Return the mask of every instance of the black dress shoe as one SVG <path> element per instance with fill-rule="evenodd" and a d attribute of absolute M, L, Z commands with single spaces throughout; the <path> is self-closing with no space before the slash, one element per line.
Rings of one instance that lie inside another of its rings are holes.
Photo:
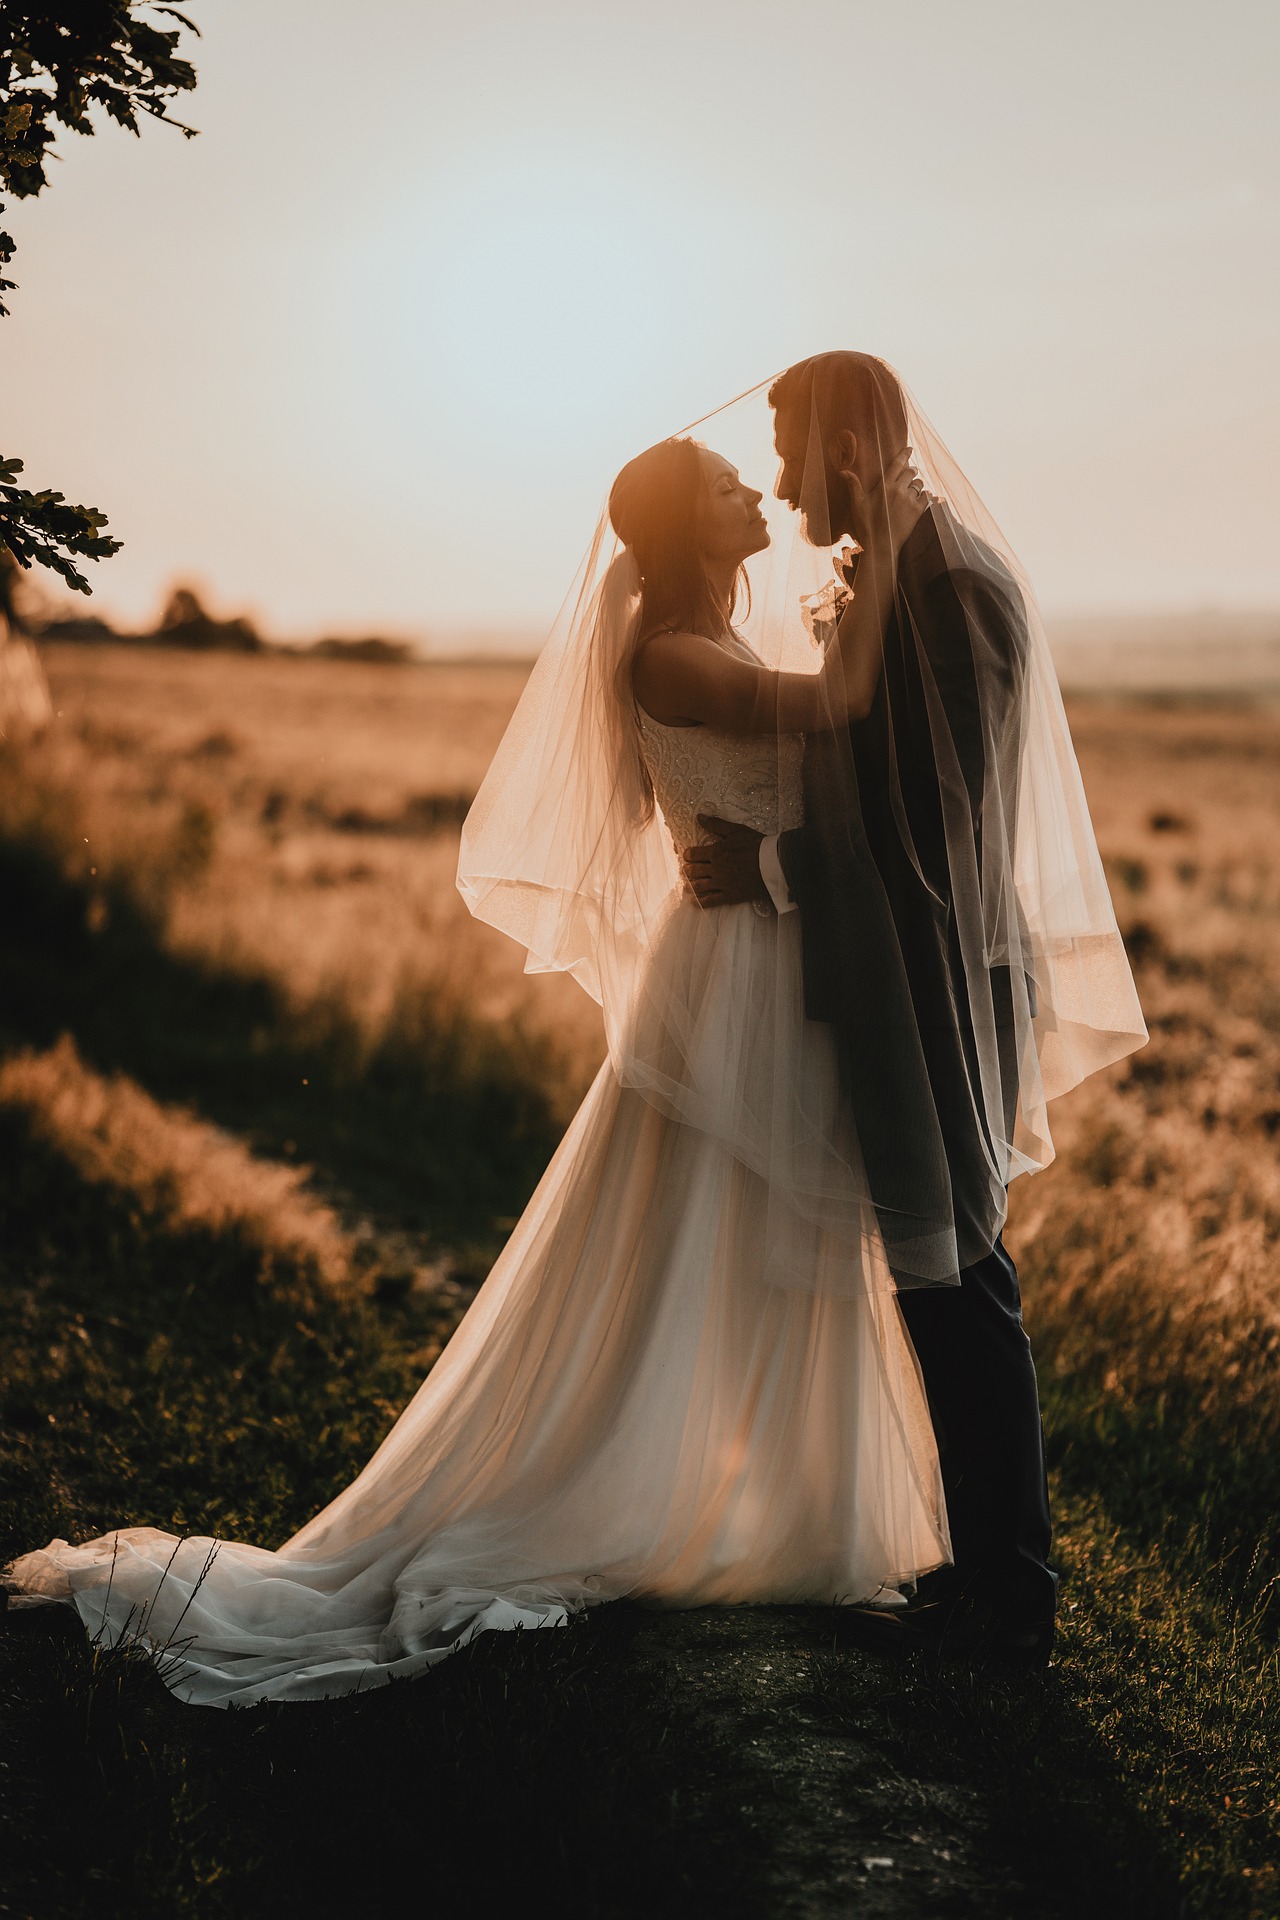
<path fill-rule="evenodd" d="M 891 1657 L 923 1655 L 939 1661 L 950 1660 L 968 1663 L 1001 1665 L 1027 1670 L 1041 1670 L 1050 1664 L 1054 1634 L 1053 1621 L 1002 1618 L 986 1605 L 966 1596 L 948 1602 L 923 1598 L 904 1609 L 890 1611 L 853 1607 L 844 1615 L 849 1636 L 863 1650 Z"/>

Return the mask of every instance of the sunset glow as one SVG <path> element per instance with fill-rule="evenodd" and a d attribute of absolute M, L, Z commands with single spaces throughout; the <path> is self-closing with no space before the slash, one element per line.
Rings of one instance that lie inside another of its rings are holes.
<path fill-rule="evenodd" d="M 615 467 L 635 449 L 805 353 L 835 345 L 869 347 L 897 363 L 1032 568 L 1048 608 L 1266 606 L 1280 601 L 1274 471 L 1252 458 L 1279 426 L 1274 86 L 1277 16 L 1259 0 L 1230 0 L 1212 39 L 1190 5 L 1085 6 L 1068 17 L 991 0 L 961 15 L 933 0 L 910 9 L 657 0 L 640 20 L 595 4 L 495 5 L 473 15 L 397 0 L 378 9 L 376 43 L 351 44 L 349 11 L 332 0 L 222 0 L 201 19 L 196 141 L 150 126 L 140 141 L 63 139 L 56 193 L 14 211 L 20 285 L 8 331 L 7 431 L 37 485 L 47 478 L 106 508 L 126 550 L 94 577 L 101 606 L 125 619 L 149 617 L 174 576 L 199 579 L 225 611 L 250 610 L 276 634 L 379 630 L 446 639 L 468 629 L 536 631 L 559 603 Z"/>

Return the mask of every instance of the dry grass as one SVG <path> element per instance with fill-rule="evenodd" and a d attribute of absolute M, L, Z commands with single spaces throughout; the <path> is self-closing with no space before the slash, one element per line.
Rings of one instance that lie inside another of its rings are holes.
<path fill-rule="evenodd" d="M 58 723 L 0 795 L 8 832 L 34 816 L 56 832 L 73 871 L 121 872 L 162 899 L 167 943 L 177 953 L 270 974 L 301 1005 L 335 992 L 373 1034 L 405 991 L 429 984 L 487 1019 L 517 1018 L 554 1035 L 571 1059 L 568 1094 L 600 1059 L 599 1015 L 572 981 L 523 973 L 513 944 L 469 918 L 454 888 L 458 815 L 479 782 L 524 681 L 519 667 L 391 667 L 63 646 L 46 652 Z M 1061 1104 L 1055 1122 L 1064 1157 L 1050 1174 L 1015 1190 L 1015 1234 L 1025 1246 L 1108 1195 L 1109 1229 L 1143 1237 L 1153 1270 L 1206 1298 L 1231 1288 L 1266 1292 L 1279 1203 L 1273 1137 L 1280 1126 L 1280 858 L 1280 709 L 1076 702 L 1072 717 L 1095 820 L 1153 1032 L 1149 1050 Z"/>
<path fill-rule="evenodd" d="M 57 1150 L 86 1181 L 119 1188 L 171 1232 L 201 1227 L 215 1234 L 236 1234 L 265 1254 L 310 1264 L 330 1286 L 352 1283 L 354 1245 L 333 1211 L 305 1189 L 310 1169 L 255 1157 L 238 1139 L 180 1107 L 159 1104 L 123 1074 L 99 1075 L 84 1065 L 69 1034 L 45 1052 L 23 1051 L 0 1063 L 0 1106 L 22 1111 L 34 1137 Z"/>
<path fill-rule="evenodd" d="M 1280 983 L 1280 709 L 1080 704 L 1072 724 L 1151 1032 L 1150 1047 L 1062 1102 L 1054 1119 L 1060 1158 L 1043 1176 L 1014 1188 L 1011 1237 L 1027 1275 L 1034 1337 L 1048 1381 L 1052 1445 L 1079 1487 L 1099 1490 L 1115 1517 L 1157 1545 L 1170 1566 L 1201 1555 L 1200 1578 L 1226 1590 L 1240 1619 L 1274 1634 L 1280 1497 Z"/>
<path fill-rule="evenodd" d="M 169 949 L 225 969 L 267 973 L 298 1007 L 335 999 L 376 1039 L 408 996 L 427 991 L 480 1017 L 552 1033 L 564 1063 L 563 1108 L 568 1108 L 601 1057 L 599 1014 L 571 980 L 522 974 L 518 950 L 467 915 L 453 885 L 459 816 L 478 785 L 525 680 L 518 666 L 388 667 L 64 645 L 46 650 L 57 723 L 0 790 L 6 831 L 33 823 L 57 840 L 71 873 L 121 874 L 155 904 Z M 1072 717 L 1090 800 L 1153 1035 L 1150 1049 L 1062 1102 L 1054 1119 L 1061 1157 L 1051 1172 L 1014 1190 L 1012 1238 L 1037 1278 L 1035 1313 L 1066 1328 L 1112 1300 L 1160 1319 L 1162 1343 L 1209 1343 L 1196 1368 L 1219 1381 L 1223 1367 L 1267 1374 L 1278 1315 L 1274 1250 L 1280 1231 L 1280 850 L 1280 707 L 1076 701 Z"/>
<path fill-rule="evenodd" d="M 228 968 L 269 974 L 299 1007 L 336 993 L 372 1039 L 378 1037 L 403 996 L 423 989 L 463 1002 L 479 1017 L 555 1029 L 575 1092 L 585 1085 L 603 1053 L 599 1015 L 577 986 L 561 977 L 523 975 L 522 958 L 507 939 L 470 919 L 456 891 L 457 829 L 525 681 L 520 667 L 403 667 L 62 645 L 45 650 L 57 721 L 0 800 L 10 833 L 26 818 L 57 837 L 74 871 L 124 875 L 162 910 L 171 951 Z"/>
<path fill-rule="evenodd" d="M 1248 1379 L 1272 1384 L 1280 1335 L 1280 1171 L 1276 1153 L 1280 1105 L 1280 710 L 1101 705 L 1076 707 L 1075 733 L 1121 923 L 1135 964 L 1151 1034 L 1150 1047 L 1061 1103 L 1055 1117 L 1060 1159 L 1047 1174 L 1014 1190 L 1015 1231 L 1042 1276 L 1036 1309 L 1066 1322 L 1111 1295 L 1161 1327 L 1162 1364 L 1173 1337 L 1210 1387 L 1239 1396 Z"/>
<path fill-rule="evenodd" d="M 0 875 L 25 907 L 7 946 L 0 1040 L 29 1050 L 0 1071 L 0 1130 L 10 1143 L 8 1388 L 14 1545 L 131 1514 L 272 1540 L 345 1481 L 447 1336 L 468 1289 L 438 1307 L 414 1288 L 422 1259 L 451 1249 L 475 1278 L 555 1137 L 540 1098 L 551 1081 L 563 1114 L 600 1054 L 598 1014 L 570 981 L 524 977 L 509 943 L 469 921 L 452 886 L 459 810 L 481 776 L 523 680 L 513 668 L 391 668 L 61 647 L 48 655 L 59 721 L 34 749 L 0 759 Z M 1276 1598 L 1280 1540 L 1280 850 L 1280 707 L 1091 701 L 1071 709 L 1085 780 L 1152 1032 L 1151 1047 L 1059 1104 L 1056 1165 L 1014 1189 L 1010 1239 L 1024 1274 L 1059 1502 L 1065 1610 L 1061 1660 L 1035 1689 L 833 1668 L 833 1712 L 879 1715 L 909 1739 L 908 1783 L 954 1748 L 954 1779 L 995 1778 L 1021 1845 L 1047 1847 L 1046 1912 L 1117 1911 L 1120 1882 L 1142 1890 L 1122 1910 L 1218 1919 L 1278 1912 Z M 334 1227 L 300 1179 L 162 1099 L 189 1102 L 278 1157 L 300 1156 L 406 1234 L 403 1283 L 370 1302 L 313 1285 Z M 202 1807 L 216 1777 L 175 1717 L 170 1756 Z M 218 1811 L 212 1858 L 240 1859 L 244 1812 Z M 175 1799 L 133 1770 L 126 1785 L 164 1826 Z M 138 1339 L 158 1302 L 179 1326 L 167 1344 Z"/>

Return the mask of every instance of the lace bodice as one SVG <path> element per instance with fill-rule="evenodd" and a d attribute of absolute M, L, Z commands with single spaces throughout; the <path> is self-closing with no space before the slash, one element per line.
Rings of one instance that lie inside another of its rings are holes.
<path fill-rule="evenodd" d="M 710 838 L 696 822 L 700 812 L 740 822 L 765 835 L 788 830 L 803 823 L 801 766 L 805 744 L 801 735 L 738 735 L 703 726 L 674 727 L 656 721 L 637 707 L 642 752 L 653 784 L 656 801 L 678 850 Z"/>

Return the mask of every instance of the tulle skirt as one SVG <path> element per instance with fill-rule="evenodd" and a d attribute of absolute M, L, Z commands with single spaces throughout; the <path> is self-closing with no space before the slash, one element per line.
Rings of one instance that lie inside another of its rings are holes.
<path fill-rule="evenodd" d="M 803 1020 L 797 915 L 763 918 L 747 907 L 708 913 L 678 906 L 656 956 L 625 1057 L 603 1066 L 501 1257 L 439 1361 L 366 1468 L 339 1497 L 278 1550 L 128 1527 L 76 1548 L 59 1541 L 16 1562 L 7 1577 L 16 1604 L 74 1603 L 92 1635 L 147 1644 L 179 1698 L 212 1705 L 339 1695 L 419 1672 L 484 1629 L 560 1624 L 571 1609 L 627 1595 L 656 1605 L 852 1602 L 918 1576 L 949 1557 L 937 1455 L 918 1371 L 874 1236 L 851 1236 L 837 1196 L 830 1216 L 811 1194 L 836 1179 L 820 1139 L 836 1122 L 835 1070 L 826 1029 Z"/>

